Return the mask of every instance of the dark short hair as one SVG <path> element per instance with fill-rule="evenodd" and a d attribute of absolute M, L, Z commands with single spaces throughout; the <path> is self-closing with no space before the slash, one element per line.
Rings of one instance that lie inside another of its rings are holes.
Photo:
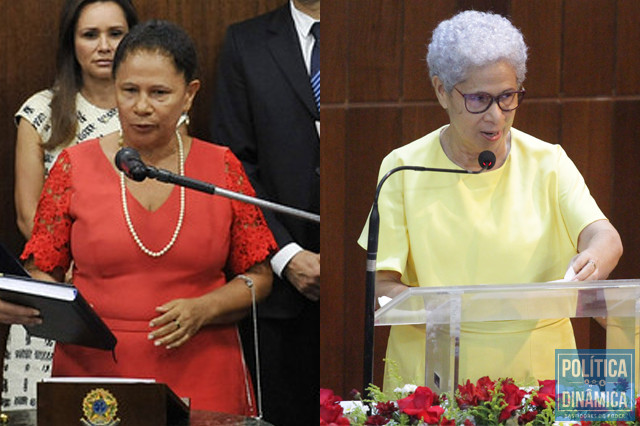
<path fill-rule="evenodd" d="M 114 79 L 121 64 L 129 54 L 142 51 L 162 53 L 171 59 L 177 71 L 183 75 L 187 83 L 195 79 L 198 66 L 195 44 L 185 30 L 173 23 L 161 20 L 151 20 L 135 26 L 121 41 L 115 53 L 112 71 Z"/>

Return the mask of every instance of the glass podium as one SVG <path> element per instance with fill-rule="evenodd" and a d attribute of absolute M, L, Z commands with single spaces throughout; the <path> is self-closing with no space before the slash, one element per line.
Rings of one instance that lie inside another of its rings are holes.
<path fill-rule="evenodd" d="M 426 334 L 425 371 L 425 384 L 438 392 L 447 392 L 456 388 L 459 383 L 459 356 L 461 323 L 475 322 L 590 317 L 605 317 L 607 322 L 607 349 L 635 349 L 637 378 L 640 347 L 638 335 L 640 328 L 640 280 L 605 280 L 585 282 L 554 282 L 523 284 L 457 286 L 447 287 L 414 287 L 400 294 L 375 312 L 375 326 L 408 325 L 424 325 Z"/>

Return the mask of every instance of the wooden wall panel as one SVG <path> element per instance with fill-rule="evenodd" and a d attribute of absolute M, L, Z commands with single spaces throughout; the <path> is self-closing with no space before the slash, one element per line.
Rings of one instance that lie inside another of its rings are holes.
<path fill-rule="evenodd" d="M 448 115 L 438 102 L 418 105 L 408 105 L 402 108 L 402 137 L 397 146 L 401 146 L 413 141 L 423 136 L 431 130 L 434 130 L 448 123 Z"/>
<path fill-rule="evenodd" d="M 387 100 L 397 100 L 401 92 L 401 85 L 400 78 L 401 74 L 402 32 L 402 11 L 403 3 L 395 0 L 360 0 L 356 2 L 349 2 L 348 30 L 352 37 L 348 37 L 349 43 L 349 96 L 352 101 L 361 102 Z"/>
<path fill-rule="evenodd" d="M 379 387 L 383 387 L 384 375 L 384 360 L 386 357 L 387 344 L 391 328 L 390 326 L 377 326 L 375 330 L 374 349 L 374 378 L 373 383 Z"/>
<path fill-rule="evenodd" d="M 524 102 L 517 110 L 513 126 L 518 129 L 523 131 L 549 143 L 560 143 L 560 127 L 561 119 L 559 103 L 555 100 L 542 101 L 530 100 L 525 98 Z"/>
<path fill-rule="evenodd" d="M 490 11 L 507 16 L 509 15 L 510 8 L 510 4 L 509 0 L 457 0 L 457 10 L 466 10 L 470 9 L 482 11 Z"/>
<path fill-rule="evenodd" d="M 322 104 L 332 104 L 345 102 L 347 98 L 347 84 L 348 80 L 347 75 L 348 64 L 351 62 L 347 54 L 348 44 L 348 37 L 345 37 L 345 33 L 344 29 L 347 25 L 347 16 L 348 2 L 336 1 L 324 2 L 322 16 L 330 16 L 332 19 L 323 20 L 322 24 L 321 63 L 322 75 L 332 76 L 330 84 L 322 84 L 321 95 L 321 100 Z M 322 47 L 323 46 L 330 46 L 330 50 Z M 324 117 L 321 121 L 325 122 Z"/>
<path fill-rule="evenodd" d="M 610 178 L 613 172 L 612 134 L 613 120 L 613 103 L 609 100 L 591 100 L 583 101 L 566 102 L 562 104 L 562 146 L 581 172 L 592 194 L 605 215 L 611 215 L 613 182 Z"/>
<path fill-rule="evenodd" d="M 403 97 L 404 101 L 419 100 L 437 100 L 429 78 L 428 68 L 426 60 L 427 48 L 431 38 L 431 34 L 439 22 L 453 15 L 455 11 L 454 3 L 447 0 L 439 0 L 426 2 L 421 0 L 406 0 L 404 4 L 403 74 Z"/>
<path fill-rule="evenodd" d="M 638 254 L 640 250 L 640 226 L 638 226 L 638 213 L 640 209 L 640 173 L 638 173 L 638 162 L 640 158 L 640 125 L 637 120 L 640 115 L 640 100 L 637 96 L 634 100 L 616 102 L 614 108 L 614 122 L 612 132 L 612 145 L 613 159 L 615 166 L 613 170 L 613 207 L 612 222 L 620 233 L 625 251 L 618 266 L 614 272 L 614 276 L 620 278 L 640 278 L 640 262 L 638 262 Z"/>
<path fill-rule="evenodd" d="M 616 3 L 618 7 L 617 16 L 616 57 L 616 93 L 620 95 L 627 94 L 638 94 L 640 91 L 640 59 L 640 49 L 638 49 L 638 40 L 640 40 L 640 27 L 638 24 L 638 18 L 640 15 L 640 3 L 636 0 L 620 0 Z"/>
<path fill-rule="evenodd" d="M 53 45 L 57 37 L 57 21 L 61 0 L 46 2 L 32 0 L 19 3 L 4 1 L 0 2 L 3 12 L 0 16 L 0 50 L 3 59 L 0 63 L 0 85 L 3 95 L 0 100 L 0 110 L 2 114 L 0 121 L 0 205 L 0 241 L 16 254 L 21 250 L 24 242 L 17 229 L 15 222 L 15 212 L 13 191 L 14 177 L 14 145 L 16 130 L 13 120 L 13 115 L 29 95 L 50 85 L 52 78 L 52 72 L 55 62 Z"/>
<path fill-rule="evenodd" d="M 562 89 L 567 96 L 602 95 L 611 95 L 613 91 L 614 75 L 616 2 L 609 0 L 565 0 L 564 6 L 563 51 L 563 76 Z"/>
<path fill-rule="evenodd" d="M 323 381 L 342 387 L 344 382 L 343 371 L 345 367 L 345 361 L 343 357 L 343 350 L 350 336 L 342 333 L 345 328 L 345 317 L 334 313 L 344 311 L 346 296 L 343 281 L 346 265 L 344 258 L 345 254 L 345 201 L 347 197 L 346 161 L 344 148 L 346 143 L 346 110 L 337 108 L 327 108 L 322 111 L 322 119 L 332 124 L 323 128 L 321 168 L 322 185 L 321 190 L 321 202 L 323 206 L 321 214 L 323 223 L 331 223 L 331 232 L 326 233 L 321 240 L 322 265 L 321 308 L 321 321 L 323 329 L 332 331 L 320 335 L 320 343 L 324 356 L 319 370 Z"/>
<path fill-rule="evenodd" d="M 345 382 L 352 387 L 362 388 L 362 360 L 364 344 L 364 306 L 363 302 L 365 283 L 366 251 L 356 243 L 366 221 L 374 196 L 379 166 L 383 157 L 394 148 L 401 132 L 400 112 L 398 108 L 379 107 L 353 108 L 348 110 L 347 121 L 347 139 L 345 147 L 347 165 L 346 180 L 345 231 L 344 235 L 346 252 L 345 257 L 345 307 L 347 314 L 344 331 L 347 341 L 343 353 L 348 366 L 345 372 Z M 376 358 L 380 360 L 384 353 L 379 350 L 375 352 Z"/>
<path fill-rule="evenodd" d="M 527 65 L 528 70 L 524 86 L 527 90 L 527 98 L 534 98 L 555 96 L 559 92 L 561 79 L 562 17 L 562 0 L 514 0 L 511 9 L 511 13 L 514 24 L 522 31 L 525 41 L 529 48 L 528 55 L 529 59 Z"/>
<path fill-rule="evenodd" d="M 350 166 L 347 172 L 347 184 L 358 190 L 354 193 L 349 193 L 349 203 L 346 208 L 352 213 L 361 213 L 360 219 L 366 216 L 373 199 L 375 187 L 362 187 L 363 182 L 371 182 L 375 185 L 378 174 L 378 168 L 383 158 L 393 149 L 398 146 L 401 133 L 400 108 L 381 105 L 366 107 L 353 107 L 348 110 L 347 121 L 347 132 L 346 151 L 347 161 Z"/>

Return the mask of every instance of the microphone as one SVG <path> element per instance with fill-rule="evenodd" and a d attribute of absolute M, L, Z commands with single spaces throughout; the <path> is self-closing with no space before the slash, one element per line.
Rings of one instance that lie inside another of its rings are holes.
<path fill-rule="evenodd" d="M 116 153 L 115 160 L 116 167 L 121 171 L 129 178 L 139 182 L 144 180 L 147 176 L 148 171 L 147 167 L 141 159 L 139 154 L 134 148 L 126 147 L 121 149 Z"/>
<path fill-rule="evenodd" d="M 170 183 L 213 195 L 219 195 L 228 198 L 255 205 L 259 207 L 269 209 L 292 216 L 315 222 L 320 223 L 320 216 L 316 214 L 279 204 L 269 201 L 235 192 L 222 188 L 217 187 L 212 184 L 176 174 L 167 170 L 145 165 L 141 159 L 139 154 L 135 149 L 128 147 L 120 149 L 117 153 L 114 160 L 118 169 L 124 172 L 126 176 L 135 181 L 143 181 L 146 177 L 163 182 Z"/>
<path fill-rule="evenodd" d="M 484 170 L 488 170 L 492 169 L 495 164 L 496 158 L 495 154 L 491 151 L 482 151 L 479 155 L 478 160 L 480 167 Z"/>
<path fill-rule="evenodd" d="M 378 200 L 381 188 L 385 181 L 394 173 L 405 170 L 437 172 L 471 174 L 478 174 L 490 169 L 495 165 L 496 157 L 494 153 L 490 151 L 483 151 L 478 155 L 478 160 L 481 170 L 476 171 L 472 171 L 457 169 L 451 169 L 433 168 L 418 166 L 400 166 L 392 169 L 383 176 L 376 188 L 374 200 L 369 219 L 369 225 L 367 247 L 367 263 L 365 285 L 365 331 L 364 354 L 364 380 L 363 391 L 367 392 L 366 390 L 370 384 L 373 384 L 373 357 L 374 335 L 375 297 L 375 283 L 379 230 L 379 223 Z"/>

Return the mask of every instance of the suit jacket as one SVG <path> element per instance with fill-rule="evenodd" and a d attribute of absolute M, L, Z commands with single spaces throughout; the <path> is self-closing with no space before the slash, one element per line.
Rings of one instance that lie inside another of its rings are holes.
<path fill-rule="evenodd" d="M 218 76 L 212 119 L 212 134 L 215 142 L 229 146 L 243 163 L 259 197 L 299 209 L 319 213 L 319 137 L 314 123 L 319 117 L 290 9 L 289 3 L 271 12 L 229 27 L 220 57 Z M 319 225 L 308 221 L 265 210 L 266 219 L 280 247 L 294 241 L 305 249 L 316 252 L 320 250 Z M 308 301 L 289 283 L 275 277 L 272 293 L 259 307 L 260 317 L 291 318 L 297 315 Z"/>

